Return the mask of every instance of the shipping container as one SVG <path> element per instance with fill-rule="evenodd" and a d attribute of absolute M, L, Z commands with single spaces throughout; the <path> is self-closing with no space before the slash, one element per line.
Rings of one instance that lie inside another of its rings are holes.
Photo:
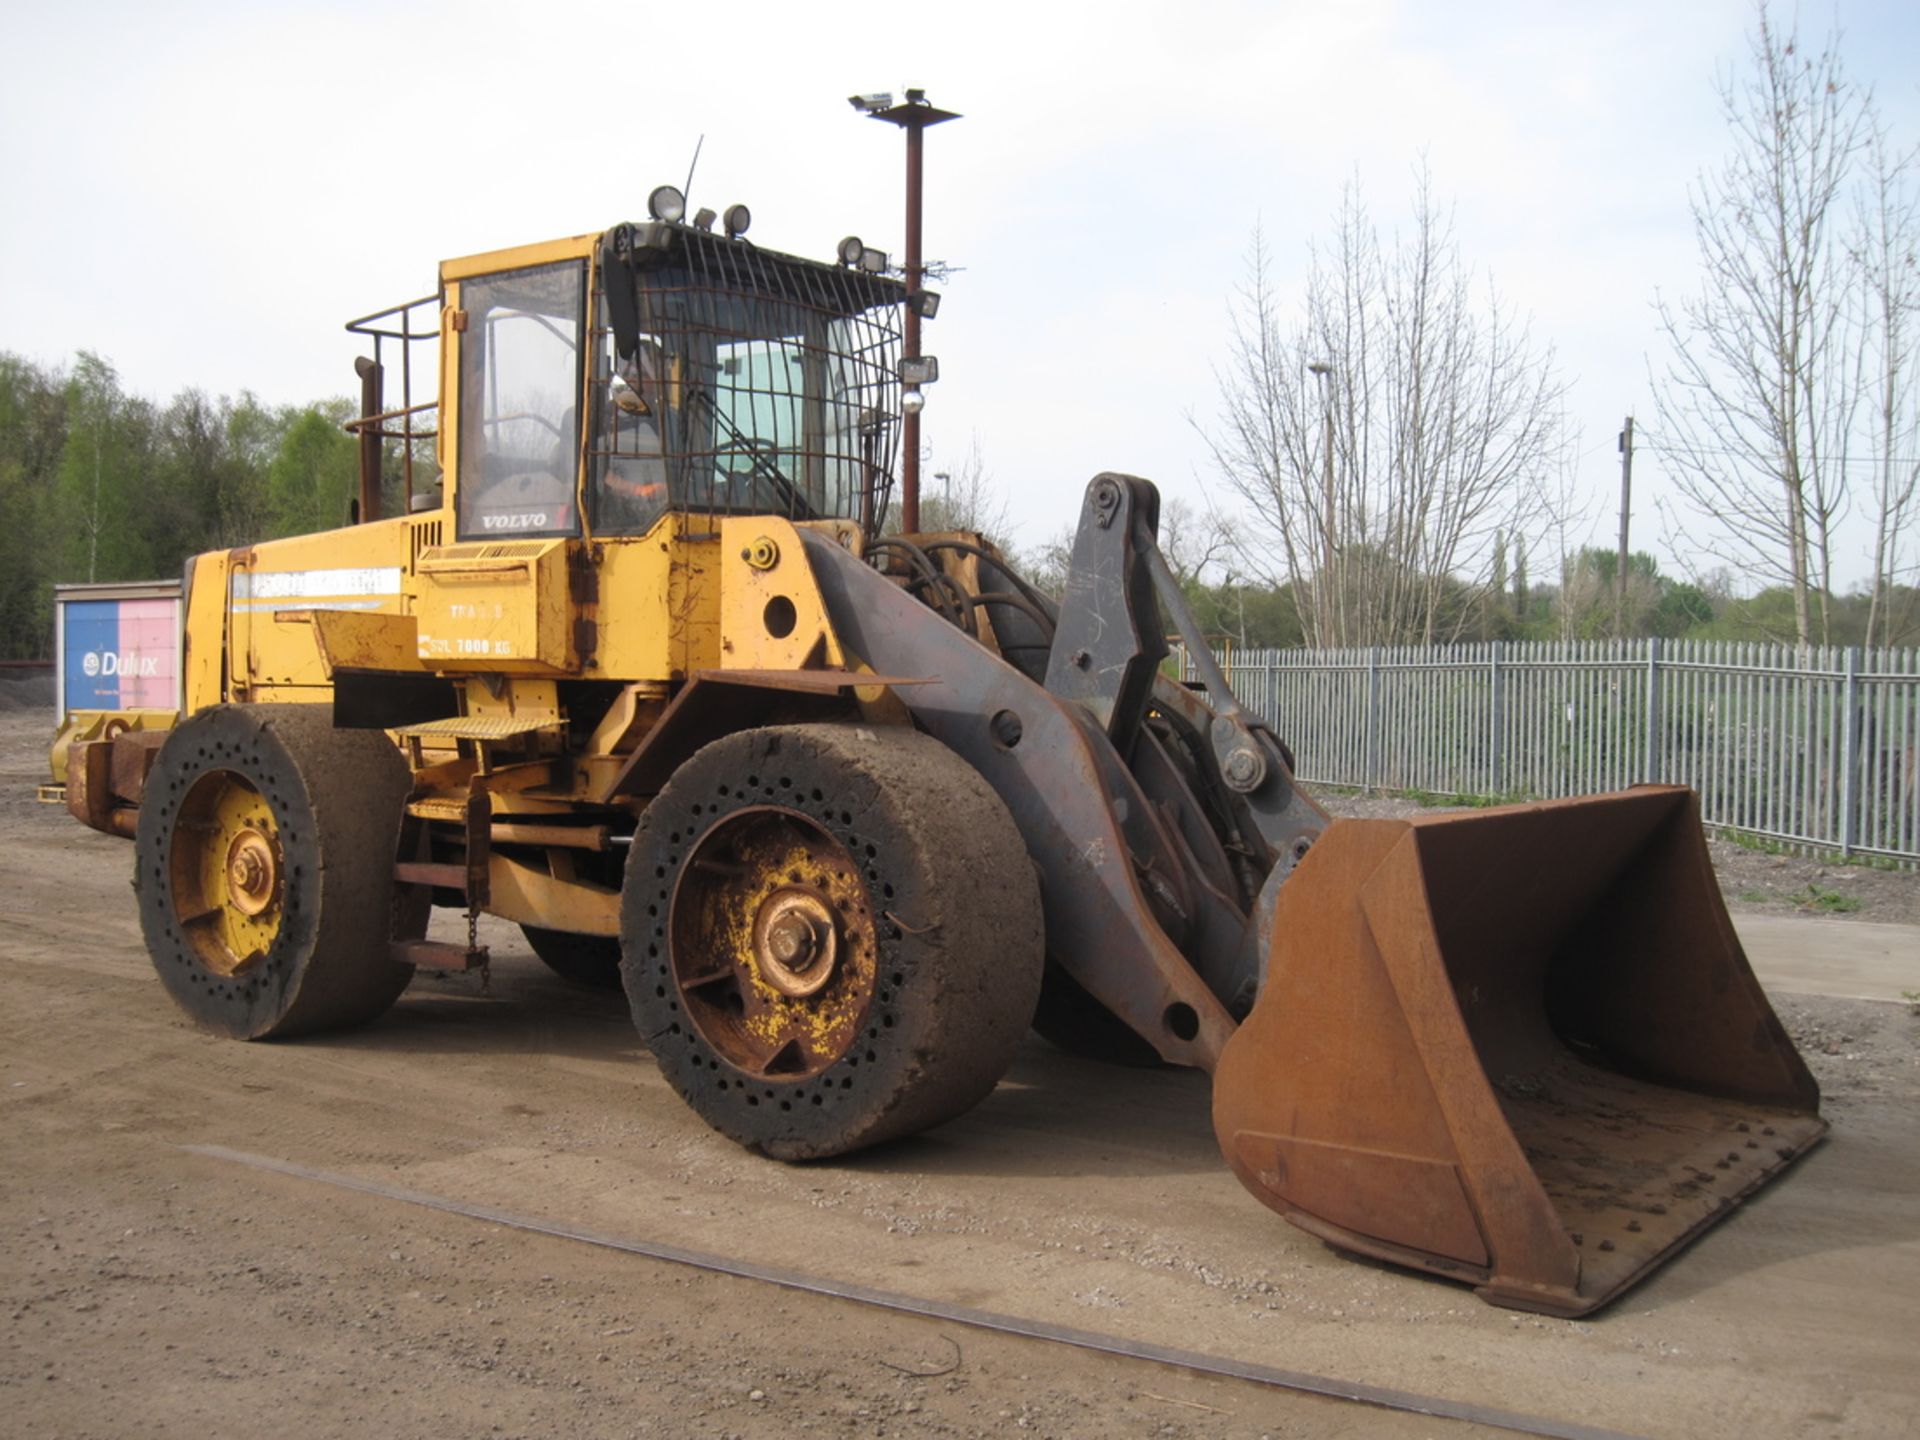
<path fill-rule="evenodd" d="M 183 659 L 182 585 L 179 580 L 167 581 L 56 585 L 56 711 L 62 718 L 80 710 L 180 709 L 182 702 Z"/>

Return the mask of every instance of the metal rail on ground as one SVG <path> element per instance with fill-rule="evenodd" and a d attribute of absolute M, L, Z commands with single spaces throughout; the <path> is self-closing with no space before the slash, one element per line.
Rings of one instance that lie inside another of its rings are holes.
<path fill-rule="evenodd" d="M 629 1253 L 655 1260 L 946 1322 L 1224 1377 L 1309 1395 L 1560 1440 L 1634 1440 L 1623 1432 L 1243 1361 L 1231 1357 L 1161 1345 L 852 1283 L 683 1247 L 611 1235 L 540 1218 L 220 1146 L 188 1145 L 179 1147 L 187 1153 L 528 1232 Z"/>

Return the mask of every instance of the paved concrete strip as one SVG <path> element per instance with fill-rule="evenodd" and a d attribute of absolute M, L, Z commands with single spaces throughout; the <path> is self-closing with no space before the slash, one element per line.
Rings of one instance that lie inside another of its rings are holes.
<path fill-rule="evenodd" d="M 1920 991 L 1920 927 L 1859 922 L 1737 914 L 1733 922 L 1758 977 L 1767 989 L 1781 992 L 1900 1002 L 1904 991 Z"/>

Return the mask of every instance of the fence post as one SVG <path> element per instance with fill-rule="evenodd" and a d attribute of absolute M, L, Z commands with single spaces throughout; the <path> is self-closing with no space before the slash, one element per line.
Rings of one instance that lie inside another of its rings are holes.
<path fill-rule="evenodd" d="M 1659 731 L 1660 689 L 1659 663 L 1661 644 L 1660 636 L 1649 637 L 1646 670 L 1646 703 L 1644 735 L 1643 782 L 1656 783 L 1660 780 Z"/>
<path fill-rule="evenodd" d="M 1856 776 L 1859 759 L 1860 727 L 1857 703 L 1859 647 L 1848 646 L 1844 652 L 1843 675 L 1843 708 L 1840 802 L 1840 843 L 1842 858 L 1851 857 L 1857 835 L 1856 814 L 1858 795 Z"/>
<path fill-rule="evenodd" d="M 1487 794 L 1496 796 L 1505 793 L 1502 783 L 1502 740 L 1504 713 L 1501 663 L 1503 652 L 1503 642 L 1496 640 L 1491 643 L 1489 666 L 1490 688 Z"/>
<path fill-rule="evenodd" d="M 1364 735 L 1365 753 L 1364 776 L 1364 791 L 1371 794 L 1376 787 L 1378 766 L 1379 684 L 1379 647 L 1375 645 L 1368 648 L 1366 701 Z"/>

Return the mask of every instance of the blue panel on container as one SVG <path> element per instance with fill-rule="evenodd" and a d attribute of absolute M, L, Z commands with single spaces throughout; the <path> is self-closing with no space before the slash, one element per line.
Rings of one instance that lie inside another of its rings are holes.
<path fill-rule="evenodd" d="M 100 600 L 96 601 L 70 601 L 65 604 L 63 674 L 66 709 L 119 709 L 121 692 L 117 664 L 107 662 L 106 657 L 120 654 L 120 600 Z"/>

